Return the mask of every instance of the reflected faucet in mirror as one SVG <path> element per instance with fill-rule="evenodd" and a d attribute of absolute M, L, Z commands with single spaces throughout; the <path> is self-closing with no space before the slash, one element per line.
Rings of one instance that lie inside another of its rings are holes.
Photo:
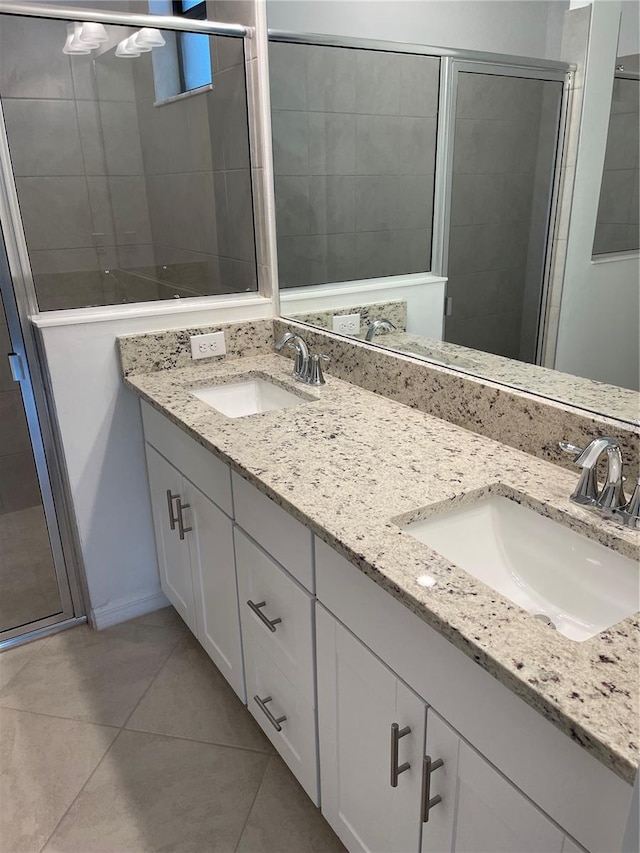
<path fill-rule="evenodd" d="M 392 331 L 396 331 L 396 327 L 390 320 L 383 318 L 378 320 L 374 320 L 369 327 L 366 334 L 365 341 L 371 342 L 376 334 L 378 330 Z"/>

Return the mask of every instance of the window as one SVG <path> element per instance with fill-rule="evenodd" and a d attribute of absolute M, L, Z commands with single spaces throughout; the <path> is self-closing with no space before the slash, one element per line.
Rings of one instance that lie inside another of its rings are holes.
<path fill-rule="evenodd" d="M 177 42 L 178 58 L 178 65 L 180 77 L 180 88 L 183 93 L 212 83 L 211 60 L 210 56 L 209 37 L 205 34 L 183 32 L 178 34 Z M 173 15 L 198 20 L 206 20 L 206 0 L 173 0 Z"/>

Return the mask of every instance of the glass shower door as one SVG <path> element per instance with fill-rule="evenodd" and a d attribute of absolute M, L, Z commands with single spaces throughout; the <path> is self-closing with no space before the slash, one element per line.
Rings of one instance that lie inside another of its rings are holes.
<path fill-rule="evenodd" d="M 0 348 L 0 647 L 7 641 L 35 629 L 45 627 L 72 617 L 74 613 L 59 540 L 39 425 L 25 359 L 17 353 L 24 352 L 9 277 L 0 276 Z M 50 534 L 49 523 L 54 525 Z"/>
<path fill-rule="evenodd" d="M 452 314 L 445 318 L 445 341 L 530 363 L 537 363 L 541 328 L 544 318 L 544 281 L 563 90 L 563 80 L 542 78 L 540 72 L 501 68 L 490 69 L 461 62 L 457 66 L 452 168 L 447 293 L 452 299 Z"/>

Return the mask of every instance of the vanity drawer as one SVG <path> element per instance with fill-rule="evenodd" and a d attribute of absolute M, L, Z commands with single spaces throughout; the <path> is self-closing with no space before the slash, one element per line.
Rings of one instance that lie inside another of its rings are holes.
<path fill-rule="evenodd" d="M 249 710 L 283 759 L 287 764 L 315 805 L 319 804 L 316 720 L 315 710 L 281 672 L 252 634 L 248 633 L 244 638 L 245 669 L 248 705 Z"/>
<path fill-rule="evenodd" d="M 231 491 L 230 469 L 213 454 L 187 435 L 184 431 L 144 401 L 141 401 L 141 408 L 145 440 L 150 444 L 202 492 L 229 516 L 233 517 L 233 505 Z"/>
<path fill-rule="evenodd" d="M 234 534 L 240 610 L 243 633 L 251 633 L 286 677 L 300 692 L 311 705 L 315 706 L 315 688 L 313 646 L 313 598 L 292 579 L 263 551 L 259 548 L 236 526 Z M 271 619 L 281 621 L 270 626 Z"/>
<path fill-rule="evenodd" d="M 312 557 L 312 535 L 308 529 L 236 473 L 232 471 L 232 482 L 236 522 L 309 591 L 314 593 L 315 585 Z"/>

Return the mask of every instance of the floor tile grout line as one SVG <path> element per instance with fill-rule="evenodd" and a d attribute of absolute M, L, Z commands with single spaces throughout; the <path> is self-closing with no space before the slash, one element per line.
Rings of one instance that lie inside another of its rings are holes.
<path fill-rule="evenodd" d="M 127 716 L 121 727 L 122 730 L 125 730 L 127 724 L 151 688 L 158 678 L 181 643 L 185 640 L 184 635 L 178 639 L 160 666 L 155 675 L 150 682 L 131 711 Z"/>
<path fill-rule="evenodd" d="M 98 722 L 94 720 L 85 720 L 74 717 L 64 716 L 48 713 L 41 711 L 35 711 L 28 709 L 18 708 L 6 705 L 0 705 L 0 717 L 3 711 L 10 711 L 44 717 L 84 725 L 115 729 L 120 730 L 122 726 L 116 723 L 112 723 Z"/>
<path fill-rule="evenodd" d="M 77 793 L 56 824 L 54 828 L 43 844 L 39 849 L 39 853 L 45 848 L 54 835 L 69 812 L 99 768 L 121 735 L 123 730 L 122 727 L 117 733 L 94 768 L 81 786 Z"/>
<path fill-rule="evenodd" d="M 203 740 L 199 738 L 191 737 L 147 729 L 131 728 L 126 728 L 125 731 L 143 734 L 149 734 L 194 743 L 198 743 L 204 745 L 230 749 L 236 749 L 272 757 L 273 753 L 265 749 L 261 749 L 234 744 L 225 743 L 216 741 Z"/>
<path fill-rule="evenodd" d="M 273 754 L 267 760 L 260 782 L 257 787 L 256 792 L 249 809 L 241 830 L 239 834 L 238 839 L 234 848 L 234 853 L 236 853 L 241 842 L 261 789 L 263 785 L 268 769 L 273 759 Z"/>

